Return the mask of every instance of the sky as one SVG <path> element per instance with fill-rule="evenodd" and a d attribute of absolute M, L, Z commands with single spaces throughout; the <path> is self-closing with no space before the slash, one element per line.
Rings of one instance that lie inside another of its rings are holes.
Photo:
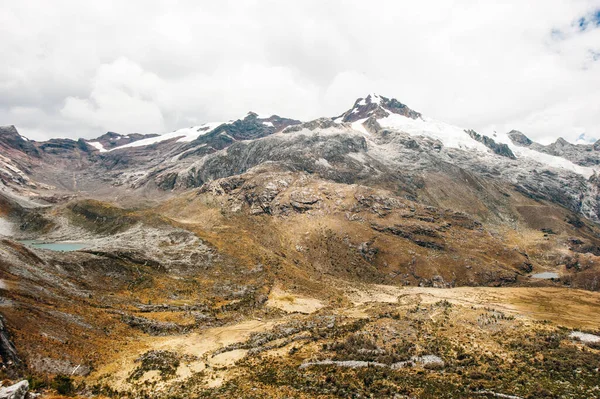
<path fill-rule="evenodd" d="M 406 1 L 303 0 L 171 1 L 135 0 L 122 1 L 0 0 L 0 125 L 16 125 L 22 135 L 39 141 L 53 137 L 94 138 L 108 131 L 123 133 L 160 133 L 209 122 L 242 118 L 249 110 L 306 120 L 338 115 L 351 107 L 356 99 L 372 92 L 395 98 L 427 116 L 486 134 L 517 129 L 539 142 L 551 142 L 560 136 L 573 141 L 581 134 L 600 139 L 600 0 Z"/>

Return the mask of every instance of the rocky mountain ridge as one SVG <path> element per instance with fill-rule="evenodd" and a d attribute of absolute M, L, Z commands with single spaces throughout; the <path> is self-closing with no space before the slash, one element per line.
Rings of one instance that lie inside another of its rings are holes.
<path fill-rule="evenodd" d="M 511 184 L 518 190 L 531 196 L 556 202 L 594 221 L 599 221 L 596 170 L 600 156 L 599 145 L 574 145 L 560 139 L 549 147 L 534 143 L 516 131 L 494 138 L 429 119 L 396 100 L 370 93 L 366 98 L 358 99 L 352 108 L 340 116 L 302 123 L 296 120 L 276 116 L 262 117 L 252 112 L 242 119 L 221 124 L 208 124 L 163 135 L 122 135 L 108 133 L 94 140 L 53 139 L 46 142 L 30 142 L 20 137 L 14 128 L 4 128 L 0 131 L 2 150 L 15 164 L 5 161 L 4 185 L 27 185 L 26 180 L 39 182 L 65 192 L 81 191 L 91 193 L 99 185 L 129 189 L 155 187 L 166 192 L 197 187 L 211 180 L 241 173 L 264 162 L 273 162 L 295 170 L 305 170 L 333 180 L 349 183 L 369 182 L 377 185 L 402 184 L 408 195 L 416 195 L 416 186 L 404 182 L 420 180 L 422 174 L 438 172 L 442 164 Z M 68 180 L 61 174 L 65 171 L 73 176 Z"/>

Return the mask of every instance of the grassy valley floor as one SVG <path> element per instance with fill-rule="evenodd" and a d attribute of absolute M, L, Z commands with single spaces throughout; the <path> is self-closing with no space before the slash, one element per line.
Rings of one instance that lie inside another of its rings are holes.
<path fill-rule="evenodd" d="M 115 357 L 88 376 L 76 380 L 76 384 L 84 384 L 90 393 L 112 397 L 146 398 L 230 397 L 251 398 L 344 398 L 348 397 L 447 398 L 517 397 L 526 398 L 600 398 L 600 343 L 580 341 L 572 332 L 584 332 L 597 336 L 600 332 L 600 293 L 558 288 L 465 288 L 442 289 L 414 287 L 405 288 L 331 281 L 338 288 L 343 287 L 347 295 L 344 305 L 326 304 L 317 299 L 295 294 L 281 286 L 273 290 L 263 312 L 227 325 L 190 333 L 170 336 L 141 336 L 131 340 Z"/>

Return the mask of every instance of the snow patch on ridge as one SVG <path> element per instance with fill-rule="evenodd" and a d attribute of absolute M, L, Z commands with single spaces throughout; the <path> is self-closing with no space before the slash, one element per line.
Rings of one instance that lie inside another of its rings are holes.
<path fill-rule="evenodd" d="M 323 158 L 319 158 L 315 163 L 324 167 L 330 168 L 332 167 L 330 163 L 325 159 Z"/>
<path fill-rule="evenodd" d="M 249 111 L 247 115 L 252 114 L 254 114 L 253 113 L 257 115 L 257 119 L 268 119 L 272 117 L 273 115 L 266 114 L 257 112 Z"/>
<path fill-rule="evenodd" d="M 168 133 L 162 134 L 158 136 L 140 140 L 120 146 L 114 148 L 108 151 L 114 151 L 119 149 L 146 146 L 177 138 L 178 138 L 177 142 L 190 142 L 202 135 L 204 135 L 212 131 L 224 123 L 221 122 L 213 122 L 211 123 L 206 123 L 202 125 L 181 129 Z"/>
<path fill-rule="evenodd" d="M 370 134 L 363 125 L 363 123 L 369 118 L 363 118 L 352 123 L 352 129 L 353 129 L 362 133 L 366 135 L 370 135 Z"/>
<path fill-rule="evenodd" d="M 88 142 L 88 144 L 95 148 L 100 152 L 107 152 L 107 151 L 104 147 L 100 142 Z"/>
<path fill-rule="evenodd" d="M 402 131 L 413 136 L 427 136 L 441 141 L 445 147 L 464 149 L 476 149 L 482 151 L 487 152 L 488 148 L 483 144 L 473 139 L 466 133 L 464 129 L 439 121 L 430 118 L 424 117 L 417 119 L 409 118 L 398 114 L 390 113 L 387 117 L 378 119 L 378 123 L 383 127 Z"/>
<path fill-rule="evenodd" d="M 423 116 L 417 120 L 393 113 L 386 117 L 379 119 L 378 122 L 382 127 L 401 131 L 414 136 L 425 136 L 440 140 L 445 147 L 467 150 L 475 150 L 487 153 L 491 152 L 485 145 L 473 139 L 461 128 Z M 507 134 L 497 134 L 493 138 L 497 143 L 506 144 L 517 158 L 527 158 L 552 168 L 557 168 L 564 169 L 583 176 L 587 178 L 591 177 L 598 170 L 591 167 L 583 167 L 561 157 L 535 151 L 529 148 L 517 146 L 510 139 Z"/>
<path fill-rule="evenodd" d="M 562 157 L 544 153 L 533 150 L 527 147 L 518 146 L 514 144 L 507 134 L 501 134 L 496 135 L 493 139 L 497 142 L 507 144 L 513 153 L 518 158 L 527 158 L 550 167 L 564 169 L 583 176 L 586 178 L 590 178 L 594 173 L 598 172 L 598 169 L 591 167 L 586 167 L 578 165 Z"/>
<path fill-rule="evenodd" d="M 370 96 L 371 103 L 378 104 L 379 106 L 382 102 L 382 100 L 380 96 L 374 93 L 370 93 L 368 96 L 368 97 Z"/>

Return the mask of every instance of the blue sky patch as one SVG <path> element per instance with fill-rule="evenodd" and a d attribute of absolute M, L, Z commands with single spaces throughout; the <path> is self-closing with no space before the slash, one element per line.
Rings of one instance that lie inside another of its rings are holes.
<path fill-rule="evenodd" d="M 595 11 L 590 14 L 585 16 L 578 19 L 576 24 L 579 28 L 581 31 L 591 28 L 599 27 L 600 25 L 600 9 Z"/>

